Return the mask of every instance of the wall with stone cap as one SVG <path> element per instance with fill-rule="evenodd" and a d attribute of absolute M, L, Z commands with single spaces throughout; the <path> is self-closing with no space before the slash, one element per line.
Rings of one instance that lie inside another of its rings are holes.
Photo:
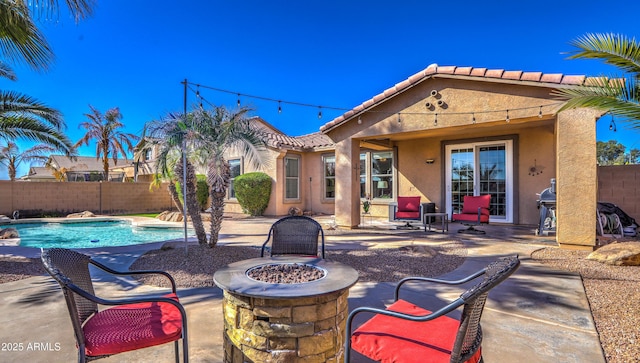
<path fill-rule="evenodd" d="M 64 182 L 46 182 L 0 181 L 0 214 L 11 216 L 14 210 L 19 210 L 22 217 L 47 214 L 60 215 L 85 211 L 90 211 L 96 214 L 117 214 L 158 212 L 174 209 L 166 184 L 150 192 L 148 183 L 134 183 L 88 182 L 84 183 Z"/>

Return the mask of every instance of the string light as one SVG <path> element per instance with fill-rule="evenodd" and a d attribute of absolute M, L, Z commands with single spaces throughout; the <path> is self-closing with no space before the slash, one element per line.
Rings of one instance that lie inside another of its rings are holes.
<path fill-rule="evenodd" d="M 434 126 L 437 126 L 438 125 L 438 121 L 437 116 L 438 118 L 438 113 L 435 113 L 434 122 Z"/>
<path fill-rule="evenodd" d="M 615 121 L 614 116 L 612 115 L 609 128 L 610 131 L 617 132 L 617 129 Z"/>
<path fill-rule="evenodd" d="M 322 109 L 329 109 L 346 113 L 353 110 L 352 108 L 330 107 L 332 106 L 303 103 L 247 94 L 228 90 L 221 89 L 195 83 L 187 82 L 188 85 L 196 86 L 196 89 L 190 88 L 200 100 L 200 106 L 202 109 L 202 101 L 206 102 L 209 106 L 215 106 L 210 102 L 203 98 L 200 92 L 200 87 L 219 92 L 234 94 L 237 96 L 237 106 L 241 107 L 241 101 L 240 96 L 244 97 L 258 99 L 278 103 L 278 113 L 282 113 L 282 103 L 287 104 L 305 107 L 314 107 L 318 108 L 318 119 L 322 119 Z M 501 110 L 473 111 L 461 112 L 447 112 L 444 114 L 448 116 L 459 115 L 466 115 L 471 114 L 472 123 L 477 124 L 475 113 L 487 114 L 492 113 L 506 112 L 505 122 L 510 122 L 510 116 L 509 111 L 514 111 L 528 110 L 538 108 L 538 118 L 543 118 L 542 108 L 547 107 L 552 108 L 562 104 L 565 102 L 557 102 L 548 104 L 511 109 Z M 401 122 L 402 115 L 424 115 L 426 112 L 394 112 L 398 117 L 398 122 Z M 365 110 L 360 113 L 365 113 L 389 115 L 388 111 Z M 610 127 L 614 131 L 616 128 L 615 121 L 613 119 Z M 437 127 L 437 114 L 435 114 L 434 123 Z M 361 124 L 361 118 L 359 114 L 357 123 Z"/>
<path fill-rule="evenodd" d="M 357 122 L 358 124 L 362 124 L 361 116 L 359 114 Z"/>

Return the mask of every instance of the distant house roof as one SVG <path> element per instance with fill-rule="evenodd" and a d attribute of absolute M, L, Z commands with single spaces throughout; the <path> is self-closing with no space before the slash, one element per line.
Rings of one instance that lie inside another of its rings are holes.
<path fill-rule="evenodd" d="M 30 181 L 30 180 L 39 181 L 47 180 L 48 181 L 55 181 L 55 177 L 53 176 L 52 172 L 49 168 L 45 167 L 30 167 L 28 174 L 21 177 L 20 179 Z"/>
<path fill-rule="evenodd" d="M 432 64 L 423 70 L 409 77 L 405 80 L 384 91 L 350 110 L 322 126 L 319 130 L 324 133 L 340 125 L 350 118 L 378 105 L 419 83 L 427 79 L 438 77 L 481 80 L 496 82 L 504 82 L 518 84 L 526 84 L 544 86 L 550 87 L 587 85 L 598 78 L 596 77 L 587 77 L 583 75 L 546 74 L 541 72 L 507 71 L 503 69 L 493 69 L 470 67 L 446 66 L 439 66 L 436 64 Z"/>
<path fill-rule="evenodd" d="M 89 157 L 79 156 L 74 159 L 70 159 L 69 157 L 62 155 L 50 155 L 49 162 L 55 167 L 59 169 L 64 168 L 71 171 L 90 171 L 102 172 L 103 168 L 102 159 L 97 159 L 94 157 Z M 132 161 L 124 159 L 117 159 L 117 164 L 114 164 L 113 159 L 109 159 L 109 168 L 118 167 L 129 165 Z"/>

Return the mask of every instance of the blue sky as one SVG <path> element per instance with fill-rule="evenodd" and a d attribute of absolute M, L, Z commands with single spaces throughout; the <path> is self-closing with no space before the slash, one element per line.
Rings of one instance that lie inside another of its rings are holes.
<path fill-rule="evenodd" d="M 241 103 L 255 108 L 254 113 L 289 135 L 302 135 L 318 131 L 320 126 L 343 113 L 325 107 L 351 108 L 434 63 L 444 66 L 454 65 L 581 75 L 618 75 L 617 70 L 597 61 L 565 60 L 570 41 L 586 33 L 609 32 L 638 36 L 637 15 L 640 11 L 640 3 L 632 1 L 479 1 L 307 1 L 159 1 L 99 0 L 94 16 L 77 24 L 64 13 L 54 19 L 43 19 L 39 22 L 57 57 L 49 72 L 35 72 L 22 65 L 13 65 L 19 79 L 16 83 L 0 78 L 0 88 L 28 94 L 63 112 L 69 137 L 76 142 L 85 132 L 77 127 L 83 122 L 91 104 L 103 112 L 112 107 L 120 107 L 127 132 L 140 133 L 145 122 L 183 108 L 183 80 L 247 95 L 322 106 L 323 119 L 318 119 L 318 108 L 282 104 L 283 113 L 276 112 L 279 104 L 241 96 Z M 609 132 L 609 118 L 598 121 L 598 140 L 616 139 L 630 148 L 640 148 L 640 133 L 626 130 L 619 121 L 617 133 Z M 235 107 L 237 95 L 201 89 L 202 97 L 214 104 Z M 80 149 L 80 155 L 95 156 L 95 145 Z M 23 165 L 17 175 L 25 174 L 29 165 Z M 189 91 L 188 100 L 195 103 L 195 95 Z M 6 179 L 6 170 L 0 169 L 0 179 Z M 21 149 L 31 144 L 21 143 Z"/>

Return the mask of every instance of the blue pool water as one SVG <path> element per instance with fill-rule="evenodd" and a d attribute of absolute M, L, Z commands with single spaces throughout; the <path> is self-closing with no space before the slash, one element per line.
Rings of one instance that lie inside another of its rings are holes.
<path fill-rule="evenodd" d="M 17 229 L 21 238 L 20 247 L 51 248 L 57 247 L 72 248 L 89 248 L 119 246 L 124 246 L 184 238 L 184 229 L 178 228 L 149 228 L 132 226 L 128 221 L 102 221 L 98 222 L 60 223 L 34 223 L 14 224 L 10 226 Z M 188 236 L 193 235 L 192 231 L 188 229 Z"/>

